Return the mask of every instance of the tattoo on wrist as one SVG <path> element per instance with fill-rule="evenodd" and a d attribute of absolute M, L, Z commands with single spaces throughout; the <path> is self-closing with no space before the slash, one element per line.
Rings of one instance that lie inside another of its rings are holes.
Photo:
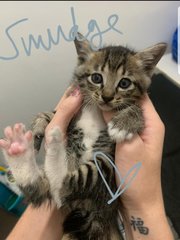
<path fill-rule="evenodd" d="M 147 235 L 149 234 L 149 229 L 145 226 L 144 225 L 144 221 L 140 218 L 139 217 L 135 218 L 134 216 L 131 216 L 130 223 L 134 231 L 138 231 L 140 234 Z"/>

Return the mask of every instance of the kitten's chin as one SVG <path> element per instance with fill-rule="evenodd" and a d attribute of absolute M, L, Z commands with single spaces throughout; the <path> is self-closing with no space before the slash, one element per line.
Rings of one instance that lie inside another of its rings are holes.
<path fill-rule="evenodd" d="M 106 104 L 99 104 L 99 108 L 103 111 L 111 111 L 112 109 L 113 108 Z"/>

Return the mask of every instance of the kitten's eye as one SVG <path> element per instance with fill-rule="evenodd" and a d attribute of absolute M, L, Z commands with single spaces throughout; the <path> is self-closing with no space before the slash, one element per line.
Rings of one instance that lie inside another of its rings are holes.
<path fill-rule="evenodd" d="M 126 78 L 122 78 L 119 83 L 118 86 L 119 87 L 123 89 L 127 89 L 131 84 L 132 83 L 130 79 Z"/>
<path fill-rule="evenodd" d="M 103 78 L 101 74 L 97 73 L 93 73 L 91 76 L 91 81 L 96 84 L 99 84 L 103 82 Z"/>

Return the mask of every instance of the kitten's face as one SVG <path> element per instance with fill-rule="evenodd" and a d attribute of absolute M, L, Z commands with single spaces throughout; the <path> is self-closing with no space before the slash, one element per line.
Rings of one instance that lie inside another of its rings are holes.
<path fill-rule="evenodd" d="M 95 52 L 89 49 L 87 40 L 84 46 L 80 45 L 79 53 L 79 63 L 76 69 L 75 74 L 81 90 L 85 97 L 87 102 L 98 105 L 102 110 L 107 111 L 114 109 L 116 109 L 121 106 L 129 103 L 134 102 L 142 96 L 146 91 L 150 83 L 150 77 L 152 73 L 152 69 L 154 66 L 145 64 L 141 59 L 140 53 L 133 52 L 126 48 L 120 46 L 118 47 L 107 47 Z M 165 45 L 162 46 L 165 48 Z"/>

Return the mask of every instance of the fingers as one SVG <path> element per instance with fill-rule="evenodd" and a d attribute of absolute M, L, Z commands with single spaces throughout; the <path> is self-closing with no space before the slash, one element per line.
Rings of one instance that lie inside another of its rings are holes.
<path fill-rule="evenodd" d="M 51 128 L 55 126 L 59 126 L 62 132 L 65 134 L 68 126 L 70 122 L 73 117 L 79 110 L 82 103 L 82 96 L 80 92 L 79 88 L 75 88 L 70 94 L 69 91 L 70 89 L 67 90 L 58 105 L 57 108 L 58 106 L 56 113 L 47 128 L 46 131 Z"/>
<path fill-rule="evenodd" d="M 145 127 L 143 132 L 141 135 L 142 139 L 146 142 L 146 141 L 149 142 L 155 140 L 159 141 L 160 140 L 162 141 L 163 137 L 164 139 L 164 134 L 165 130 L 164 125 L 158 114 L 155 109 L 151 101 L 148 96 L 149 95 L 145 95 L 145 96 L 142 102 L 141 101 L 141 105 L 143 112 L 143 114 L 145 122 Z"/>
<path fill-rule="evenodd" d="M 154 120 L 158 122 L 158 123 L 161 122 L 162 124 L 162 122 L 158 114 L 155 109 L 155 108 L 150 99 L 148 95 L 146 94 L 141 102 L 141 105 L 143 112 L 145 120 L 150 121 L 150 120 Z"/>
<path fill-rule="evenodd" d="M 63 95 L 59 102 L 55 108 L 55 112 L 59 107 L 60 105 L 61 107 L 61 103 L 72 93 L 75 88 L 72 84 L 71 86 L 67 88 L 67 89 Z"/>

